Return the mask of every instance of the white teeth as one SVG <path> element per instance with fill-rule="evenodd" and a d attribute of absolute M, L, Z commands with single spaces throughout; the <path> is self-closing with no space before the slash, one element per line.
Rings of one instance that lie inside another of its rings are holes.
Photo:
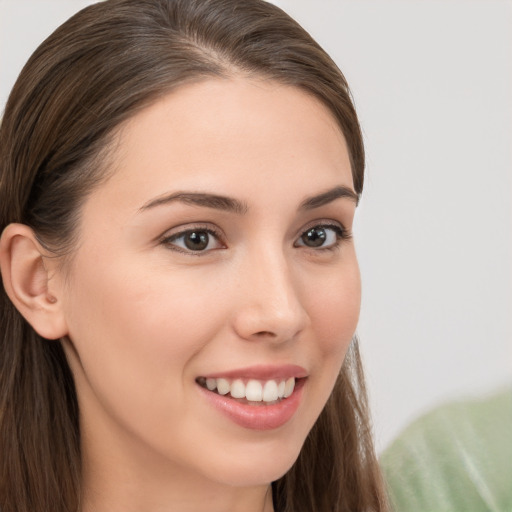
<path fill-rule="evenodd" d="M 283 398 L 284 397 L 285 387 L 285 381 L 281 381 L 278 386 L 278 396 L 279 398 Z"/>
<path fill-rule="evenodd" d="M 277 400 L 278 398 L 278 388 L 277 384 L 274 380 L 270 380 L 265 383 L 263 390 L 263 401 L 267 402 L 271 402 Z"/>
<path fill-rule="evenodd" d="M 217 380 L 217 390 L 219 394 L 224 395 L 225 395 L 230 392 L 230 386 L 229 381 L 225 379 L 220 378 L 215 380 Z"/>
<path fill-rule="evenodd" d="M 293 393 L 295 385 L 295 378 L 291 378 L 277 382 L 274 380 L 270 380 L 263 382 L 254 379 L 250 380 L 245 385 L 242 379 L 236 379 L 232 382 L 223 378 L 206 378 L 203 382 L 207 389 L 211 391 L 217 390 L 220 395 L 225 395 L 229 393 L 234 398 L 245 398 L 249 401 L 254 402 L 274 402 L 280 399 L 289 397 Z"/>
<path fill-rule="evenodd" d="M 230 393 L 233 398 L 245 398 L 246 394 L 246 387 L 243 382 L 242 380 L 238 379 L 234 381 L 233 381 L 231 385 L 231 389 Z"/>
<path fill-rule="evenodd" d="M 295 380 L 292 376 L 292 378 L 290 378 L 286 381 L 284 393 L 284 398 L 286 398 L 290 396 L 293 393 L 295 385 Z"/>
<path fill-rule="evenodd" d="M 262 384 L 258 381 L 254 380 L 250 380 L 247 384 L 245 397 L 250 401 L 262 401 L 263 389 Z"/>

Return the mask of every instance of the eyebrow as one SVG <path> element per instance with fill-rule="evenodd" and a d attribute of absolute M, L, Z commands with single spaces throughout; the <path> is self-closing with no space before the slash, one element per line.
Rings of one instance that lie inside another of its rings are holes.
<path fill-rule="evenodd" d="M 247 203 L 230 197 L 207 193 L 181 191 L 169 194 L 150 200 L 141 207 L 138 211 L 145 211 L 161 205 L 166 205 L 175 202 L 180 202 L 196 206 L 210 208 L 235 213 L 241 215 L 245 214 L 249 209 Z M 305 199 L 299 206 L 299 210 L 306 211 L 320 207 L 340 198 L 347 198 L 358 204 L 359 197 L 351 188 L 344 186 L 338 186 L 320 194 Z"/>
<path fill-rule="evenodd" d="M 140 208 L 140 212 L 157 206 L 164 205 L 174 202 L 180 202 L 191 205 L 216 209 L 230 212 L 238 214 L 244 214 L 248 211 L 248 207 L 246 203 L 233 198 L 208 193 L 186 192 L 176 192 L 149 201 Z"/>
<path fill-rule="evenodd" d="M 359 195 L 354 192 L 351 188 L 344 186 L 338 186 L 318 195 L 306 199 L 300 204 L 299 210 L 309 210 L 320 207 L 340 198 L 347 198 L 353 201 L 357 207 L 359 200 Z"/>

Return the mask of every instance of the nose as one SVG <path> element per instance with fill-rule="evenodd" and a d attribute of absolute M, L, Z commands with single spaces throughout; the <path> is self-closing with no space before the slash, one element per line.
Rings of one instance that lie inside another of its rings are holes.
<path fill-rule="evenodd" d="M 235 310 L 234 323 L 234 328 L 239 337 L 250 341 L 267 340 L 279 343 L 294 339 L 306 326 L 308 322 L 308 316 L 307 311 L 303 304 L 299 275 L 294 276 L 291 266 L 287 261 L 285 255 L 278 251 L 273 252 L 267 251 L 256 255 L 244 263 L 239 276 L 239 285 L 238 304 Z"/>

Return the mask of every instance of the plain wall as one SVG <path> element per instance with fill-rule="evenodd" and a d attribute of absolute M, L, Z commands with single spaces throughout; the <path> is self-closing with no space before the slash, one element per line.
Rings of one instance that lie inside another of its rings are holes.
<path fill-rule="evenodd" d="M 400 0 L 281 0 L 275 2 L 301 22 L 335 59 L 350 83 L 364 132 L 368 158 L 365 192 L 358 213 L 355 233 L 363 280 L 363 300 L 359 334 L 368 377 L 378 449 L 382 449 L 409 421 L 435 404 L 458 397 L 483 394 L 512 381 L 512 6 L 511 0 Z M 0 109 L 4 105 L 15 78 L 34 48 L 55 28 L 78 9 L 92 2 L 85 0 L 0 0 Z"/>

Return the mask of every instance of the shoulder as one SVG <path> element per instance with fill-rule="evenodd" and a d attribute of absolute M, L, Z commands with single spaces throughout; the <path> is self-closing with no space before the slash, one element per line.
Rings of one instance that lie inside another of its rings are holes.
<path fill-rule="evenodd" d="M 419 512 L 425 510 L 447 511 L 458 510 L 512 510 L 512 464 L 512 387 L 496 394 L 482 399 L 454 402 L 435 409 L 414 422 L 382 453 L 381 464 L 396 511 L 414 510 Z"/>

